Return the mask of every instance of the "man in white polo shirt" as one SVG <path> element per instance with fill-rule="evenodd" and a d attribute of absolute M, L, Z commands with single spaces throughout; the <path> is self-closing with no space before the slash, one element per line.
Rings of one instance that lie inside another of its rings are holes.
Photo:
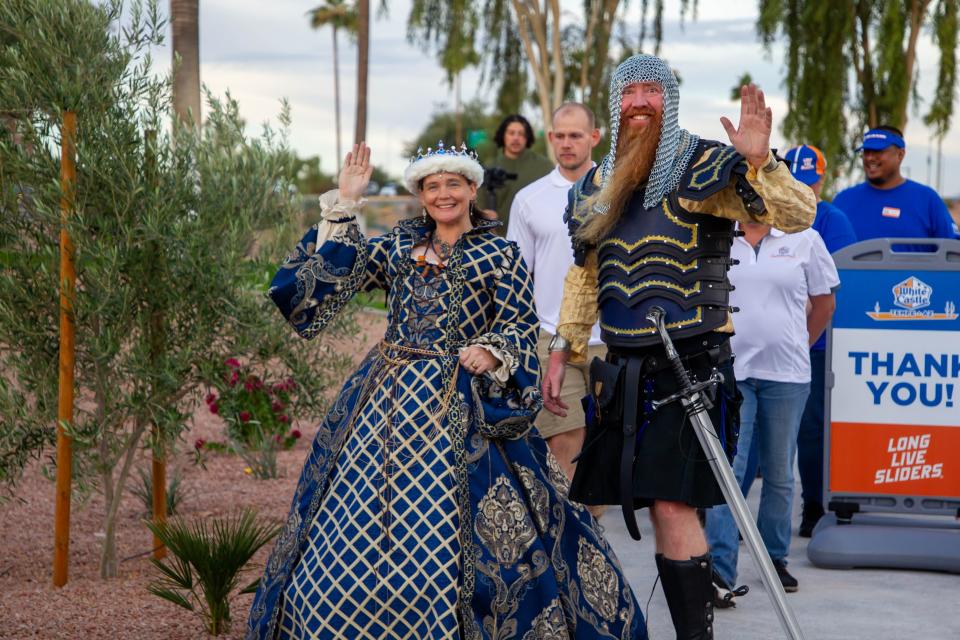
<path fill-rule="evenodd" d="M 563 292 L 564 277 L 574 260 L 567 226 L 563 220 L 570 187 L 592 167 L 591 152 L 601 139 L 592 111 L 583 104 L 571 102 L 562 105 L 554 112 L 548 137 L 558 164 L 552 172 L 518 192 L 511 207 L 507 238 L 516 242 L 534 282 L 534 296 L 541 329 L 539 340 L 539 355 L 543 373 L 549 360 L 547 346 L 556 332 Z M 587 392 L 587 363 L 580 365 L 568 364 L 562 398 L 570 408 L 562 418 L 544 410 L 540 412 L 535 424 L 568 477 L 572 478 L 575 467 L 573 460 L 583 446 L 585 421 L 580 401 Z M 598 325 L 594 325 L 589 345 L 588 363 L 594 356 L 603 357 L 605 349 L 602 345 Z"/>
<path fill-rule="evenodd" d="M 791 535 L 791 513 L 794 489 L 793 471 L 800 420 L 809 391 L 811 376 L 809 348 L 824 330 L 835 308 L 834 290 L 840 285 L 837 270 L 819 234 L 811 228 L 791 235 L 761 223 L 741 223 L 744 236 L 735 238 L 730 257 L 740 262 L 730 269 L 729 278 L 734 287 L 729 303 L 740 310 L 734 316 L 735 335 L 731 340 L 737 386 L 744 396 L 740 412 L 740 434 L 733 469 L 742 489 L 752 441 L 756 437 L 763 483 L 758 518 L 759 531 L 785 590 L 796 591 L 799 583 L 786 569 Z M 716 572 L 729 585 L 735 584 L 738 549 L 738 531 L 728 505 L 722 505 L 707 511 L 707 535 Z"/>

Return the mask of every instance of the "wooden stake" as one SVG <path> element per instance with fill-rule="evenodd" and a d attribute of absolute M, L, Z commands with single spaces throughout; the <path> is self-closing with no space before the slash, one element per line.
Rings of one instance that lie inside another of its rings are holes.
<path fill-rule="evenodd" d="M 162 451 L 158 452 L 155 447 L 153 454 L 152 463 L 152 510 L 154 523 L 164 523 L 167 519 L 166 506 L 166 473 L 165 456 Z M 162 541 L 154 534 L 153 539 L 154 558 L 160 560 L 166 557 L 167 550 Z M 159 438 L 159 432 L 156 437 Z M 163 446 L 159 444 L 154 446 Z"/>
<path fill-rule="evenodd" d="M 160 429 L 154 424 L 153 431 L 152 465 L 151 474 L 152 496 L 152 511 L 154 523 L 162 523 L 166 521 L 167 513 L 165 447 Z M 147 186 L 153 196 L 157 186 L 157 135 L 155 130 L 148 130 L 145 134 L 146 151 L 144 168 Z M 154 370 L 163 351 L 163 316 L 159 310 L 153 309 L 150 315 L 149 338 L 149 356 Z M 160 265 L 162 260 L 159 247 L 154 240 L 148 244 L 151 265 Z M 159 537 L 153 535 L 154 558 L 159 560 L 166 557 L 167 551 Z"/>
<path fill-rule="evenodd" d="M 61 208 L 62 222 L 60 238 L 60 327 L 57 447 L 53 580 L 54 586 L 60 587 L 66 584 L 68 575 L 72 466 L 72 442 L 65 429 L 73 421 L 75 352 L 74 341 L 74 308 L 75 280 L 74 247 L 69 235 L 66 224 L 73 208 L 76 178 L 75 147 L 77 125 L 76 114 L 70 110 L 63 113 L 61 169 Z"/>

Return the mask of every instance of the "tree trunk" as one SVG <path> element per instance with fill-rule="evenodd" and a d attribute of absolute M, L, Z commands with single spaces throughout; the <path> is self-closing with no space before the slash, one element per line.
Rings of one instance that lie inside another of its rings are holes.
<path fill-rule="evenodd" d="M 337 40 L 337 28 L 335 23 L 332 27 L 333 39 L 334 90 L 335 104 L 335 123 L 336 145 L 336 176 L 340 175 L 342 157 L 341 134 L 340 88 L 339 79 L 338 45 Z"/>
<path fill-rule="evenodd" d="M 454 97 L 455 103 L 455 137 L 454 144 L 464 143 L 463 130 L 463 119 L 461 99 L 461 72 L 458 71 L 455 77 Z"/>
<path fill-rule="evenodd" d="M 192 122 L 198 127 L 201 122 L 201 100 L 199 70 L 199 0 L 170 0 L 171 12 L 173 62 L 175 71 L 173 89 L 173 106 L 178 118 L 181 122 Z M 177 62 L 178 56 L 180 60 L 179 66 Z"/>
<path fill-rule="evenodd" d="M 923 19 L 929 5 L 929 0 L 914 0 L 910 3 L 909 16 L 909 27 L 907 48 L 905 52 L 905 75 L 907 79 L 908 90 L 902 94 L 897 112 L 897 126 L 901 131 L 905 132 L 908 119 L 908 109 L 910 93 L 909 89 L 913 84 L 913 75 L 916 59 L 917 41 L 923 25 Z"/>
<path fill-rule="evenodd" d="M 114 481 L 112 464 L 102 472 L 105 483 L 105 506 L 106 512 L 104 522 L 105 536 L 100 566 L 101 579 L 117 577 L 118 567 L 116 548 L 116 525 L 124 489 L 132 468 L 134 459 L 139 449 L 139 444 L 147 428 L 146 421 L 138 420 L 129 436 L 125 440 L 122 445 L 120 458 L 114 462 L 123 462 L 119 474 Z M 107 490 L 109 485 L 109 499 Z"/>
<path fill-rule="evenodd" d="M 367 94 L 369 36 L 369 0 L 358 0 L 357 4 L 358 16 L 357 28 L 358 62 L 356 118 L 354 142 L 358 144 L 366 139 Z"/>

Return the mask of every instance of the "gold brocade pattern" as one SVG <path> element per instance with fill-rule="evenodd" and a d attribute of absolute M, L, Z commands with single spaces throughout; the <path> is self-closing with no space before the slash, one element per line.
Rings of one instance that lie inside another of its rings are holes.
<path fill-rule="evenodd" d="M 547 529 L 549 518 L 549 498 L 546 487 L 537 478 L 532 470 L 522 466 L 518 466 L 517 470 L 517 474 L 523 488 L 526 492 L 538 530 L 542 532 Z"/>
<path fill-rule="evenodd" d="M 616 620 L 618 609 L 618 601 L 619 585 L 617 575 L 612 566 L 608 564 L 602 552 L 584 539 L 580 538 L 577 562 L 578 572 L 581 578 L 584 598 L 603 618 L 609 622 Z"/>
<path fill-rule="evenodd" d="M 533 623 L 533 628 L 524 635 L 522 640 L 571 640 L 567 627 L 563 612 L 558 600 L 554 599 L 535 619 Z"/>
<path fill-rule="evenodd" d="M 519 495 L 505 476 L 501 475 L 496 480 L 491 488 L 479 503 L 475 520 L 477 533 L 487 548 L 491 550 L 498 562 L 508 567 L 513 565 L 533 542 L 536 533 L 526 508 Z"/>

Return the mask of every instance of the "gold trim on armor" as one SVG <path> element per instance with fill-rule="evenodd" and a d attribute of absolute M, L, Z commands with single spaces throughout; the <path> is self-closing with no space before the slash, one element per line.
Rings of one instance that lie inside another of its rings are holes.
<path fill-rule="evenodd" d="M 620 247 L 630 253 L 646 242 L 657 241 L 676 246 L 686 251 L 698 247 L 698 225 L 695 223 L 690 223 L 684 222 L 678 218 L 670 211 L 666 197 L 661 203 L 661 207 L 667 219 L 679 227 L 689 230 L 691 237 L 690 242 L 685 243 L 669 236 L 657 235 L 644 236 L 632 243 L 628 243 L 618 238 L 610 238 L 603 241 L 600 245 L 600 249 L 608 244 L 612 244 Z"/>
<path fill-rule="evenodd" d="M 640 267 L 653 263 L 666 264 L 675 267 L 683 273 L 697 269 L 699 265 L 699 260 L 694 260 L 685 264 L 673 259 L 653 256 L 638 260 L 631 265 L 629 265 L 617 259 L 608 259 L 604 261 L 604 265 L 612 265 L 617 267 L 629 276 Z"/>
<path fill-rule="evenodd" d="M 636 329 L 624 329 L 613 327 L 601 321 L 600 326 L 602 330 L 619 335 L 649 335 L 656 331 L 655 327 Z M 676 329 L 698 324 L 702 321 L 702 307 L 697 307 L 695 317 L 688 319 L 665 324 L 668 329 Z"/>
<path fill-rule="evenodd" d="M 600 288 L 600 292 L 613 288 L 621 291 L 629 297 L 631 297 L 640 290 L 653 286 L 658 286 L 681 293 L 686 297 L 696 294 L 701 292 L 701 283 L 697 282 L 692 288 L 686 289 L 669 281 L 657 280 L 646 280 L 632 287 L 627 287 L 618 282 L 607 282 Z"/>
<path fill-rule="evenodd" d="M 702 189 L 717 181 L 721 169 L 729 157 L 736 153 L 735 148 L 726 146 L 720 148 L 719 152 L 712 154 L 712 158 L 708 160 L 705 166 L 700 167 L 693 171 L 688 186 L 695 189 Z M 699 182 L 698 178 L 705 173 L 712 174 L 702 183 Z"/>

